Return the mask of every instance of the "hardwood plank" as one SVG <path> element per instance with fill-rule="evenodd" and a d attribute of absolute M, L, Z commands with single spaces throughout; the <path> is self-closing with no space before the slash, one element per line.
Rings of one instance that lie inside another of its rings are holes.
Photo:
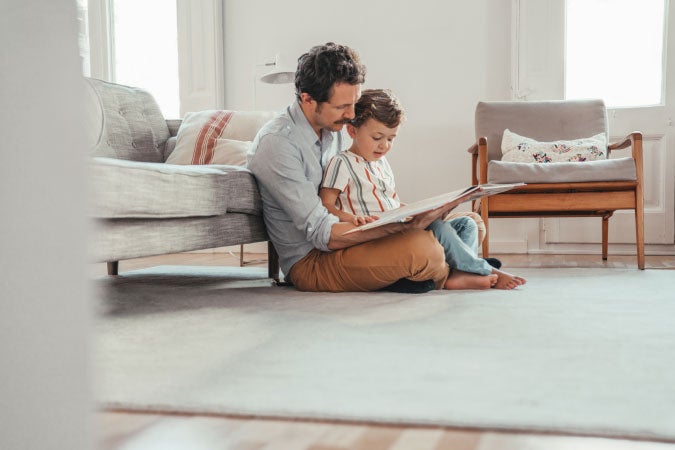
<path fill-rule="evenodd" d="M 388 450 L 393 443 L 399 438 L 404 429 L 391 426 L 386 427 L 382 426 L 369 426 L 366 430 L 352 445 L 349 449 L 356 450 Z"/>
<path fill-rule="evenodd" d="M 220 448 L 228 435 L 242 425 L 239 421 L 224 420 L 221 418 L 194 416 L 167 415 L 148 427 L 124 440 L 118 444 L 102 448 L 121 450 L 202 450 Z M 134 413 L 133 416 L 142 416 Z"/>
<path fill-rule="evenodd" d="M 675 449 L 675 444 L 642 441 L 587 437 L 544 435 L 533 435 L 489 432 L 484 434 L 479 445 L 475 450 L 577 450 L 581 449 L 588 450 L 671 450 Z"/>
<path fill-rule="evenodd" d="M 398 439 L 388 448 L 391 450 L 435 450 L 443 437 L 443 429 L 429 429 L 419 428 L 417 429 L 404 429 Z"/>
<path fill-rule="evenodd" d="M 343 448 L 351 448 L 354 444 L 368 428 L 366 425 L 336 424 L 327 429 L 325 433 L 308 449 L 313 450 L 323 450 Z"/>
<path fill-rule="evenodd" d="M 478 431 L 448 430 L 446 430 L 436 448 L 436 450 L 475 450 L 481 439 L 482 433 Z"/>

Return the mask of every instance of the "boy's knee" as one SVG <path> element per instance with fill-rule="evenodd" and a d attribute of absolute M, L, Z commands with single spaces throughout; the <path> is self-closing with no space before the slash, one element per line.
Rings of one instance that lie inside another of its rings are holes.
<path fill-rule="evenodd" d="M 479 247 L 482 243 L 486 234 L 486 228 L 485 223 L 481 216 L 474 212 L 464 212 L 460 213 L 453 213 L 447 216 L 445 220 L 448 221 L 452 221 L 460 225 L 465 229 L 469 229 L 477 233 L 478 243 Z M 460 220 L 462 222 L 455 222 Z"/>
<path fill-rule="evenodd" d="M 466 216 L 471 218 L 475 224 L 477 230 L 478 238 L 478 245 L 481 245 L 484 239 L 487 229 L 484 221 L 479 214 L 473 212 L 469 212 Z"/>
<path fill-rule="evenodd" d="M 459 221 L 460 226 L 464 228 L 473 230 L 477 229 L 477 225 L 475 221 L 470 217 L 466 216 L 462 216 L 455 219 L 458 223 Z"/>

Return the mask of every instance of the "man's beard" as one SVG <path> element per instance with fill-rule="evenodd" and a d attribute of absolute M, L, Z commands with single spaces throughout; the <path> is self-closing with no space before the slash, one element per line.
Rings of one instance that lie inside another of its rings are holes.
<path fill-rule="evenodd" d="M 341 119 L 331 123 L 330 126 L 337 126 L 341 127 L 347 124 L 352 120 L 349 119 Z M 320 102 L 316 107 L 315 110 L 315 115 L 319 117 L 322 110 L 322 108 Z"/>

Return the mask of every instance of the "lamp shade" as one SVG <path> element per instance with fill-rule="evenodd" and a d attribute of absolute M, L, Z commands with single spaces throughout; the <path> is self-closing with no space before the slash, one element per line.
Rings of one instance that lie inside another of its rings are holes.
<path fill-rule="evenodd" d="M 275 68 L 270 72 L 264 75 L 260 79 L 260 81 L 270 84 L 283 84 L 294 83 L 295 79 L 295 72 L 287 68 L 279 67 L 275 65 Z"/>

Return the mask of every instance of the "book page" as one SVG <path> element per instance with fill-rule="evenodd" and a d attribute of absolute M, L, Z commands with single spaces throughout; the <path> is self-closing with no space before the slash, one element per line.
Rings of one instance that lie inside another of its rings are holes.
<path fill-rule="evenodd" d="M 484 196 L 506 191 L 515 187 L 524 185 L 524 183 L 517 183 L 515 184 L 488 184 L 471 186 L 442 194 L 415 202 L 404 205 L 399 208 L 383 212 L 379 215 L 379 219 L 355 228 L 344 233 L 348 234 L 381 226 L 389 223 L 409 221 L 413 216 L 418 214 L 436 209 L 454 202 L 461 203 L 479 198 Z"/>

